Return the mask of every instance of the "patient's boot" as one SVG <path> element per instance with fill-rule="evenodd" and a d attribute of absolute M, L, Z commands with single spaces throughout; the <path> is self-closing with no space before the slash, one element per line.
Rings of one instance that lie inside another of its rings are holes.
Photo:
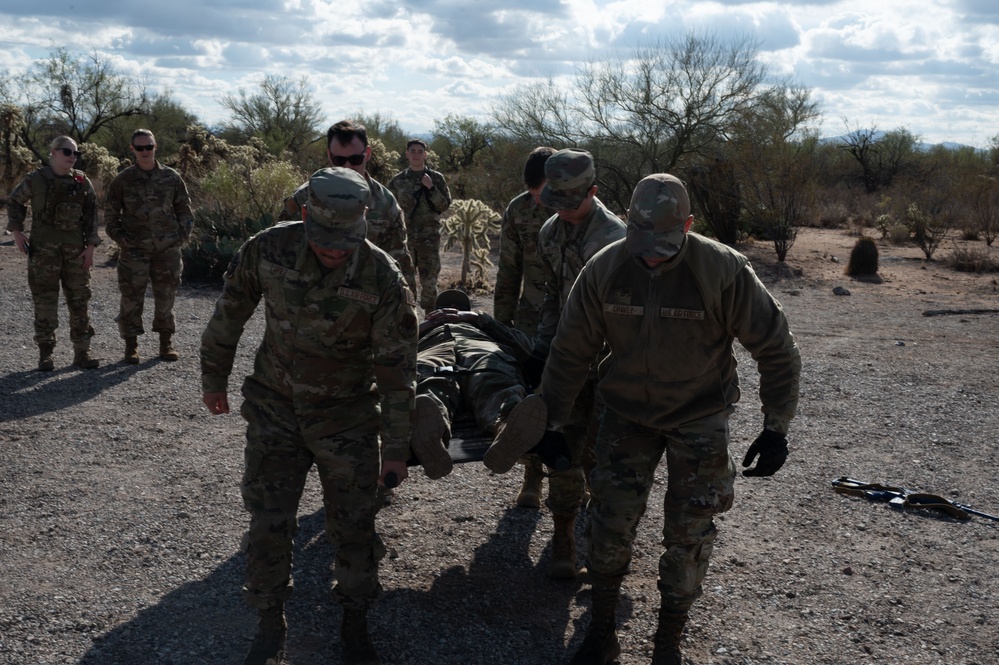
<path fill-rule="evenodd" d="M 450 440 L 450 428 L 438 403 L 430 395 L 416 395 L 411 446 L 415 455 L 420 461 L 426 475 L 432 479 L 438 479 L 450 473 L 453 468 L 453 462 L 445 444 Z"/>

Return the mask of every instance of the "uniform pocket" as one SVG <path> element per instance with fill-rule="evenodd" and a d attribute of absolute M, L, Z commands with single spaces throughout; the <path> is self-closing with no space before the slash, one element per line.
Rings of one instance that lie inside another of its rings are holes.
<path fill-rule="evenodd" d="M 82 207 L 79 203 L 71 202 L 61 202 L 55 206 L 53 214 L 53 223 L 56 229 L 60 231 L 71 231 L 79 229 L 83 213 Z"/>

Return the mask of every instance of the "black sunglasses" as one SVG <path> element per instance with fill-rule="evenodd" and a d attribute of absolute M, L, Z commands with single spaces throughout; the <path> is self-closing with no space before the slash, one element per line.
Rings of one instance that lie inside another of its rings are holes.
<path fill-rule="evenodd" d="M 147 145 L 132 145 L 133 149 L 139 152 L 147 151 L 151 151 L 155 149 L 155 145 L 156 144 L 152 143 Z"/>
<path fill-rule="evenodd" d="M 77 151 L 67 148 L 59 148 L 58 150 L 62 152 L 65 157 L 74 156 L 79 159 L 82 155 L 81 151 Z"/>
<path fill-rule="evenodd" d="M 343 166 L 348 162 L 352 165 L 358 165 L 362 164 L 365 158 L 365 154 L 363 153 L 347 156 L 330 156 L 330 160 L 334 166 Z"/>

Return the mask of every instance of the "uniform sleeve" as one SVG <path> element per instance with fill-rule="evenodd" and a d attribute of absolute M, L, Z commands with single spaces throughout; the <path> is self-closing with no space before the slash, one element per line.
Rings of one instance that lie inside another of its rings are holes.
<path fill-rule="evenodd" d="M 398 278 L 392 280 L 380 297 L 380 303 L 372 323 L 372 344 L 375 378 L 381 398 L 381 434 L 383 460 L 406 461 L 410 456 L 411 421 L 415 397 L 417 337 L 417 318 L 415 308 L 415 300 L 398 272 Z"/>
<path fill-rule="evenodd" d="M 514 352 L 514 356 L 518 362 L 524 363 L 531 357 L 534 346 L 534 340 L 533 336 L 511 327 L 499 321 L 485 313 L 479 313 L 477 327 L 499 344 Z"/>
<path fill-rule="evenodd" d="M 452 198 L 446 181 L 442 173 L 431 171 L 433 182 L 434 180 L 434 188 L 427 193 L 428 199 L 438 214 L 443 214 L 450 206 L 452 202 Z"/>
<path fill-rule="evenodd" d="M 548 408 L 549 425 L 561 426 L 566 424 L 576 398 L 585 383 L 591 366 L 603 347 L 606 335 L 604 324 L 602 305 L 595 275 L 588 264 L 581 272 L 573 286 L 561 314 L 558 330 L 552 341 L 541 383 L 541 392 Z"/>
<path fill-rule="evenodd" d="M 548 355 L 548 348 L 558 327 L 561 313 L 558 278 L 548 256 L 543 250 L 543 237 L 539 235 L 537 249 L 544 278 L 544 297 L 539 313 L 539 320 L 537 332 L 535 352 L 540 358 Z"/>
<path fill-rule="evenodd" d="M 123 209 L 124 205 L 122 175 L 118 174 L 108 187 L 103 206 L 105 232 L 110 239 L 121 245 L 125 238 L 123 222 Z"/>
<path fill-rule="evenodd" d="M 721 305 L 731 328 L 730 332 L 746 349 L 756 361 L 760 375 L 759 394 L 767 428 L 786 434 L 797 407 L 801 366 L 800 354 L 781 306 L 759 280 L 751 266 L 747 264 L 738 274 L 732 285 L 723 291 Z"/>
<path fill-rule="evenodd" d="M 82 227 L 82 239 L 84 244 L 96 246 L 100 245 L 101 239 L 98 232 L 99 224 L 99 220 L 96 193 L 90 180 L 86 177 L 85 182 L 87 190 L 83 208 L 83 215 L 81 223 Z"/>
<path fill-rule="evenodd" d="M 34 173 L 32 173 L 23 178 L 16 187 L 12 190 L 7 199 L 8 209 L 8 219 L 7 230 L 13 232 L 13 231 L 24 232 L 24 225 L 27 215 L 27 207 L 31 200 L 32 194 L 32 184 Z"/>
<path fill-rule="evenodd" d="M 215 310 L 202 336 L 200 354 L 203 392 L 228 392 L 228 378 L 231 373 L 238 344 L 246 324 L 263 295 L 256 269 L 258 264 L 259 242 L 251 238 L 240 249 L 227 270 L 222 293 L 215 305 Z"/>
<path fill-rule="evenodd" d="M 403 213 L 397 202 L 393 200 L 393 205 L 388 214 L 389 216 L 384 244 L 381 248 L 396 260 L 402 272 L 407 285 L 412 292 L 416 294 L 416 270 L 408 247 L 407 230 Z"/>
<path fill-rule="evenodd" d="M 514 215 L 512 203 L 505 210 L 501 223 L 499 262 L 494 293 L 494 314 L 497 320 L 510 326 L 515 321 L 518 302 L 520 298 L 524 271 L 524 250 L 514 224 Z"/>

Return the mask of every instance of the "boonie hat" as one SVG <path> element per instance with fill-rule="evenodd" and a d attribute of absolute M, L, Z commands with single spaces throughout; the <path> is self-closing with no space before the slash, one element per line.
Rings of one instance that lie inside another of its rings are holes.
<path fill-rule="evenodd" d="M 661 173 L 648 176 L 639 182 L 633 193 L 629 209 L 625 246 L 629 253 L 650 258 L 667 258 L 675 255 L 679 252 L 684 240 L 686 222 L 690 215 L 690 205 L 688 195 L 682 181 L 672 175 Z"/>
<path fill-rule="evenodd" d="M 453 308 L 459 311 L 471 311 L 471 305 L 469 297 L 465 292 L 455 289 L 449 289 L 438 294 L 435 303 L 435 309 Z"/>
<path fill-rule="evenodd" d="M 316 171 L 310 178 L 308 185 L 308 200 L 305 223 L 308 240 L 324 249 L 350 250 L 363 243 L 366 233 L 365 213 L 370 194 L 370 189 L 364 177 L 350 169 L 338 167 L 328 167 Z"/>
<path fill-rule="evenodd" d="M 547 182 L 540 195 L 541 201 L 547 206 L 557 210 L 568 210 L 576 208 L 582 203 L 595 181 L 595 172 L 592 155 L 587 151 L 575 149 L 563 149 L 552 154 L 545 163 L 544 169 Z"/>

